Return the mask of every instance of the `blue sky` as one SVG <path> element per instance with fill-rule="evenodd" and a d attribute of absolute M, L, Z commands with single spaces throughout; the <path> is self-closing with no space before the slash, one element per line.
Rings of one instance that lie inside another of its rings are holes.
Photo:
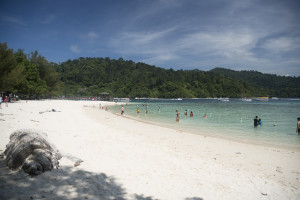
<path fill-rule="evenodd" d="M 48 60 L 57 63 L 80 57 L 108 57 L 116 59 L 121 58 L 138 62 L 142 62 L 164 68 L 209 70 L 215 67 L 223 67 L 238 70 L 254 70 L 281 75 L 289 74 L 295 76 L 300 76 L 300 0 L 182 0 L 63 0 L 0 0 L 0 42 L 7 42 L 9 48 L 18 49 L 24 49 L 26 54 L 36 50 Z"/>

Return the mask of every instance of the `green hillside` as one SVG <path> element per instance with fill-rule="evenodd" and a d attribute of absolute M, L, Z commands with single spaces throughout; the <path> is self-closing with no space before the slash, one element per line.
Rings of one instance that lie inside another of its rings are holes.
<path fill-rule="evenodd" d="M 257 88 L 267 91 L 268 96 L 287 97 L 300 97 L 300 77 L 292 77 L 280 76 L 272 74 L 266 74 L 256 71 L 236 71 L 228 69 L 220 68 L 216 68 L 210 71 L 210 72 L 223 75 L 229 78 L 231 78 L 237 80 L 242 80 L 252 85 Z"/>
<path fill-rule="evenodd" d="M 207 72 L 198 70 L 181 70 L 165 69 L 138 62 L 128 61 L 122 59 L 98 58 L 81 58 L 71 60 L 58 64 L 49 62 L 36 51 L 28 55 L 21 50 L 16 51 L 8 48 L 6 43 L 0 43 L 0 92 L 12 92 L 17 94 L 23 98 L 45 98 L 61 96 L 71 97 L 76 96 L 98 96 L 103 92 L 109 92 L 111 97 L 125 97 L 180 98 L 231 97 L 245 97 L 266 96 L 289 97 L 300 97 L 300 77 L 285 77 L 273 75 L 252 71 L 235 71 L 221 68 L 217 68 Z"/>
<path fill-rule="evenodd" d="M 73 60 L 69 60 L 56 67 L 65 86 L 63 93 L 67 96 L 77 95 L 88 96 L 94 96 L 103 92 L 108 92 L 114 96 L 123 97 L 147 97 L 170 98 L 175 98 L 180 97 L 184 98 L 205 97 L 232 97 L 251 96 L 258 94 L 263 95 L 264 91 L 259 90 L 240 80 L 234 80 L 218 74 L 196 70 L 181 70 L 175 71 L 171 69 L 168 70 L 143 63 L 135 63 L 132 61 L 125 61 L 121 58 L 117 60 L 106 58 L 81 58 Z"/>

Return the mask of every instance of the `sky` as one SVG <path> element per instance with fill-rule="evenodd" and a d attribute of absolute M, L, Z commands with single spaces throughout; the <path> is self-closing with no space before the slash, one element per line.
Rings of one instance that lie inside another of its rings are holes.
<path fill-rule="evenodd" d="M 236 70 L 251 70 L 280 75 L 300 76 L 300 0 L 294 0 L 49 0 L 0 0 L 0 43 L 7 42 L 8 47 L 16 50 L 22 48 L 26 54 L 36 50 L 50 62 L 58 63 L 82 57 L 108 57 L 115 59 L 131 60 L 135 62 L 142 62 L 164 68 L 183 69 L 189 70 L 196 69 L 207 71 L 216 67 L 221 67 Z"/>

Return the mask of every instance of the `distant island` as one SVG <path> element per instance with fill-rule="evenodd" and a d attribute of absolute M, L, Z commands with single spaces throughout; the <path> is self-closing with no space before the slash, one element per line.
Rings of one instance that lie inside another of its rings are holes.
<path fill-rule="evenodd" d="M 288 77 L 269 74 L 265 74 L 255 71 L 237 71 L 221 68 L 216 68 L 209 71 L 193 70 L 180 70 L 166 69 L 139 62 L 137 63 L 130 60 L 103 58 L 85 58 L 81 57 L 73 60 L 68 60 L 59 64 L 48 61 L 36 51 L 27 56 L 22 49 L 17 50 L 9 49 L 6 43 L 0 43 L 0 92 L 12 92 L 25 99 L 30 98 L 45 98 L 63 96 L 67 97 L 82 96 L 98 96 L 102 93 L 108 93 L 113 97 L 126 97 L 133 98 L 137 97 L 154 98 L 196 98 L 219 97 L 229 97 L 233 98 L 265 96 L 272 97 L 289 97 L 291 98 L 300 97 L 300 77 Z"/>

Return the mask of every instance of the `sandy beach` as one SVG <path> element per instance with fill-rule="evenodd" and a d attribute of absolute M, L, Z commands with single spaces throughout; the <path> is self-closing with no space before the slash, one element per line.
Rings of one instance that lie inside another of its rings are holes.
<path fill-rule="evenodd" d="M 179 200 L 250 199 L 300 199 L 300 150 L 243 143 L 220 138 L 198 135 L 145 123 L 114 114 L 99 108 L 99 104 L 105 106 L 113 102 L 52 100 L 45 100 L 43 101 L 22 101 L 8 104 L 7 108 L 3 103 L 0 112 L 0 155 L 4 152 L 11 133 L 19 129 L 34 129 L 39 130 L 47 134 L 50 141 L 61 152 L 65 155 L 71 155 L 84 160 L 79 166 L 74 167 L 74 162 L 64 157 L 60 160 L 60 167 L 36 176 L 27 175 L 22 171 L 11 171 L 6 166 L 5 157 L 1 156 L 0 161 L 0 199 L 124 199 L 147 200 L 157 199 L 174 200 Z M 49 112 L 39 113 L 53 109 L 61 112 Z"/>

